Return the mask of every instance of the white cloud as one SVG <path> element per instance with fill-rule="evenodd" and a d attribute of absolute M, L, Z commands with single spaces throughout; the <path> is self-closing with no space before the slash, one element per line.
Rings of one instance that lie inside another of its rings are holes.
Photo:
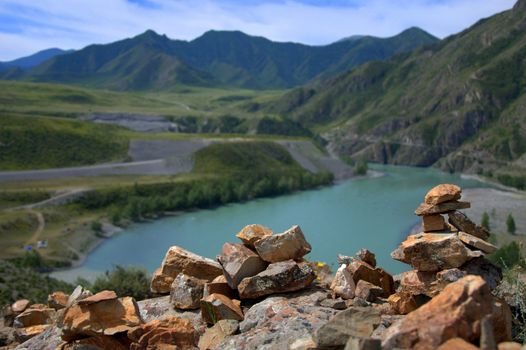
<path fill-rule="evenodd" d="M 123 0 L 1 0 L 0 5 L 0 19 L 10 19 L 0 26 L 0 60 L 7 60 L 30 54 L 45 48 L 54 47 L 79 49 L 91 43 L 105 43 L 136 35 L 148 29 L 167 34 L 170 38 L 191 40 L 209 29 L 226 30 L 241 30 L 249 34 L 263 36 L 273 40 L 300 42 L 310 44 L 326 44 L 347 36 L 357 34 L 367 34 L 381 36 L 392 36 L 411 26 L 418 26 L 437 36 L 442 37 L 458 32 L 480 19 L 512 7 L 515 0 L 362 0 L 356 0 L 353 6 L 320 6 L 308 5 L 295 0 L 259 2 L 196 0 L 148 0 L 156 6 L 146 7 Z"/>

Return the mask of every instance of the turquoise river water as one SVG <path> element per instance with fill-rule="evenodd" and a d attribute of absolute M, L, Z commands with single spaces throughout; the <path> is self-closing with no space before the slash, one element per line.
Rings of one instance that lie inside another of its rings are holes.
<path fill-rule="evenodd" d="M 361 248 L 367 248 L 376 254 L 378 265 L 395 274 L 407 270 L 407 266 L 391 259 L 390 253 L 404 238 L 408 231 L 419 219 L 412 213 L 422 200 L 427 190 L 440 183 L 455 183 L 464 188 L 487 186 L 477 181 L 462 178 L 457 174 L 446 174 L 435 169 L 373 165 L 372 169 L 383 172 L 385 176 L 354 179 L 329 187 L 272 198 L 260 199 L 244 203 L 233 204 L 213 209 L 190 212 L 152 222 L 134 225 L 104 242 L 89 255 L 82 267 L 53 273 L 55 277 L 72 281 L 78 276 L 89 278 L 110 269 L 115 265 L 142 266 L 151 272 L 159 266 L 168 248 L 174 244 L 206 257 L 215 258 L 224 242 L 237 242 L 235 235 L 244 225 L 255 223 L 263 224 L 278 233 L 296 224 L 300 226 L 313 248 L 307 259 L 327 262 L 335 269 L 337 253 L 352 255 Z"/>

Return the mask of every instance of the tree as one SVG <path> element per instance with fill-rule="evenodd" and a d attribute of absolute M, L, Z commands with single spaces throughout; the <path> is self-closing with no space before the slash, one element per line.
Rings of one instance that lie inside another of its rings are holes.
<path fill-rule="evenodd" d="M 490 218 L 487 212 L 484 212 L 482 216 L 481 226 L 488 230 L 489 232 L 490 228 Z"/>
<path fill-rule="evenodd" d="M 507 228 L 508 233 L 515 235 L 516 231 L 516 226 L 515 221 L 511 213 L 510 213 L 507 218 L 506 222 Z"/>

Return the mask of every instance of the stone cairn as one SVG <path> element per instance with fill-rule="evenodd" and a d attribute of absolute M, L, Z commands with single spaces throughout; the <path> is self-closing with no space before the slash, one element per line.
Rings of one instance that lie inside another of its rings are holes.
<path fill-rule="evenodd" d="M 497 250 L 487 240 L 490 234 L 457 210 L 468 208 L 471 204 L 460 201 L 461 191 L 457 186 L 444 184 L 431 189 L 415 213 L 422 217 L 423 232 L 408 236 L 392 254 L 393 258 L 411 265 L 413 269 L 394 277 L 376 265 L 375 255 L 366 249 L 361 250 L 353 257 L 338 255 L 339 266 L 334 277 L 330 276 L 327 265 L 305 261 L 304 257 L 312 249 L 298 225 L 280 234 L 274 234 L 270 229 L 260 225 L 247 225 L 236 235 L 242 243 L 224 243 L 216 262 L 175 246 L 169 248 L 159 268 L 154 273 L 149 287 L 157 297 L 137 302 L 131 297 L 118 297 L 114 291 L 103 291 L 94 295 L 80 286 L 70 295 L 58 292 L 49 296 L 48 305 L 32 304 L 26 300 L 20 300 L 3 310 L 4 327 L 0 329 L 0 346 L 15 340 L 22 344 L 16 349 L 145 349 L 201 349 L 328 349 L 363 350 L 396 349 L 479 349 L 495 349 L 511 339 L 511 313 L 507 303 L 490 294 L 502 278 L 501 271 L 484 258 L 484 254 Z"/>

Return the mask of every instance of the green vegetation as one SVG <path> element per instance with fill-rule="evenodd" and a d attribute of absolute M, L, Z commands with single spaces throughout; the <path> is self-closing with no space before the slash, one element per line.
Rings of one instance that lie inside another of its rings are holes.
<path fill-rule="evenodd" d="M 490 231 L 490 218 L 488 213 L 486 212 L 484 212 L 482 216 L 481 222 L 481 226 L 485 228 L 486 230 Z"/>
<path fill-rule="evenodd" d="M 521 249 L 519 245 L 516 241 L 512 241 L 498 249 L 494 254 L 488 255 L 488 259 L 495 264 L 499 266 L 504 269 L 510 269 L 516 266 L 516 265 L 520 265 L 526 268 L 526 264 L 522 257 L 521 253 Z"/>
<path fill-rule="evenodd" d="M 516 226 L 515 221 L 512 215 L 513 214 L 509 214 L 506 221 L 507 231 L 509 233 L 513 235 L 515 235 L 516 231 Z"/>

